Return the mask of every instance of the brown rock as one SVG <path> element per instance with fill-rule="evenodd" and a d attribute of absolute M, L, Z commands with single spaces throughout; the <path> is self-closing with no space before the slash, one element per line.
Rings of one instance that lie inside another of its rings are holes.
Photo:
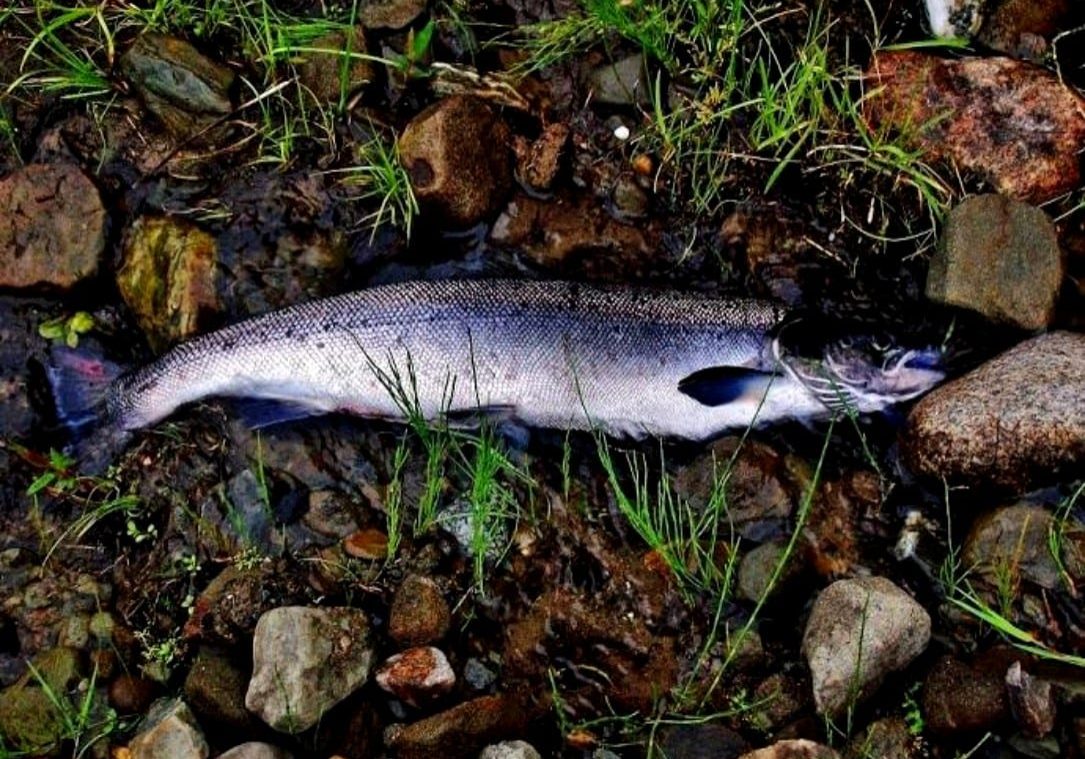
<path fill-rule="evenodd" d="M 957 484 L 1023 491 L 1034 484 L 1053 480 L 1062 471 L 1075 471 L 1085 460 L 1085 335 L 1066 332 L 1054 332 L 1027 340 L 970 373 L 931 392 L 913 408 L 904 432 L 903 450 L 910 467 L 918 473 Z"/>
<path fill-rule="evenodd" d="M 388 558 L 388 536 L 381 530 L 374 528 L 369 528 L 357 531 L 346 537 L 343 542 L 343 549 L 351 557 L 367 560 L 380 560 Z"/>
<path fill-rule="evenodd" d="M 126 233 L 123 245 L 123 263 L 117 274 L 118 288 L 154 349 L 160 351 L 201 331 L 209 316 L 221 309 L 215 286 L 217 256 L 215 239 L 194 225 L 176 219 L 161 217 L 141 217 Z"/>
<path fill-rule="evenodd" d="M 1048 48 L 1048 41 L 1061 30 L 1061 24 L 1072 10 L 1072 0 L 995 0 L 986 14 L 982 25 L 977 34 L 977 39 L 994 50 L 1013 56 L 1038 62 Z"/>
<path fill-rule="evenodd" d="M 420 15 L 426 8 L 427 0 L 362 0 L 358 8 L 359 22 L 368 29 L 399 29 L 404 27 Z"/>
<path fill-rule="evenodd" d="M 922 709 L 928 728 L 935 734 L 946 735 L 977 732 L 995 728 L 1009 716 L 1008 704 L 1002 679 L 998 674 L 971 667 L 949 656 L 945 656 L 936 663 L 924 682 L 922 693 Z"/>
<path fill-rule="evenodd" d="M 508 129 L 500 117 L 483 100 L 468 96 L 455 95 L 444 99 L 421 112 L 407 125 L 399 139 L 400 160 L 408 172 L 412 187 L 421 205 L 441 215 L 448 224 L 465 227 L 472 226 L 496 212 L 511 186 L 512 168 Z"/>
<path fill-rule="evenodd" d="M 0 181 L 0 287 L 19 288 L 46 285 L 65 289 L 96 274 L 105 242 L 106 213 L 96 187 L 76 166 L 62 164 L 32 164 L 17 170 Z"/>
<path fill-rule="evenodd" d="M 866 73 L 868 91 L 879 93 L 865 101 L 865 115 L 873 128 L 891 126 L 903 131 L 906 141 L 927 151 L 930 157 L 953 160 L 963 168 L 983 174 L 1001 193 L 1038 203 L 1075 189 L 1081 183 L 1079 153 L 1085 144 L 1085 101 L 1046 70 L 1008 58 L 975 58 L 947 60 L 911 51 L 878 52 Z"/>
<path fill-rule="evenodd" d="M 529 187 L 539 191 L 546 191 L 551 187 L 560 167 L 560 161 L 569 137 L 569 128 L 566 124 L 558 122 L 547 126 L 536 140 L 531 142 L 517 134 L 513 144 L 517 160 L 517 174 L 520 180 Z"/>
<path fill-rule="evenodd" d="M 495 222 L 491 234 L 492 241 L 500 245 L 522 249 L 525 254 L 544 267 L 570 269 L 581 263 L 588 267 L 600 260 L 606 260 L 609 267 L 623 260 L 642 260 L 653 252 L 653 241 L 639 227 L 618 221 L 588 199 L 572 203 L 564 200 L 544 201 L 517 194 Z"/>
<path fill-rule="evenodd" d="M 410 705 L 414 706 L 431 701 L 449 692 L 456 682 L 456 677 L 444 653 L 437 648 L 425 646 L 412 648 L 391 657 L 385 662 L 375 676 L 375 680 L 380 687 Z"/>
<path fill-rule="evenodd" d="M 803 739 L 780 741 L 770 746 L 743 754 L 739 759 L 839 759 L 839 754 L 830 748 L 812 741 Z"/>
<path fill-rule="evenodd" d="M 1054 313 L 1056 300 L 1063 277 L 1062 255 L 1054 225 L 1042 210 L 1001 195 L 982 195 L 967 199 L 950 212 L 938 249 L 931 261 L 925 292 L 931 300 L 976 311 L 990 319 L 1034 331 L 1048 325 Z"/>
<path fill-rule="evenodd" d="M 251 672 L 244 669 L 225 652 L 202 645 L 183 683 L 183 694 L 186 701 L 201 721 L 227 731 L 252 731 L 259 722 L 245 707 L 245 694 Z"/>
<path fill-rule="evenodd" d="M 375 79 L 374 63 L 366 58 L 352 57 L 334 51 L 341 51 L 361 55 L 367 54 L 367 46 L 363 26 L 356 26 L 350 34 L 344 30 L 336 30 L 313 41 L 305 47 L 313 49 L 304 53 L 304 58 L 298 65 L 298 83 L 307 89 L 319 103 L 337 103 L 341 97 L 347 97 Z"/>
<path fill-rule="evenodd" d="M 395 594 L 389 616 L 388 631 L 391 638 L 402 646 L 420 646 L 440 640 L 447 634 L 451 619 L 451 612 L 437 584 L 429 578 L 419 575 L 407 575 Z"/>
<path fill-rule="evenodd" d="M 154 682 L 129 674 L 121 674 L 110 683 L 108 690 L 108 702 L 121 715 L 139 714 L 144 712 L 153 700 L 155 694 L 156 686 Z"/>
<path fill-rule="evenodd" d="M 1041 738 L 1047 735 L 1054 729 L 1057 713 L 1051 682 L 1031 676 L 1024 671 L 1019 661 L 1015 661 L 1006 672 L 1005 682 L 1012 714 L 1026 735 L 1036 738 Z"/>
<path fill-rule="evenodd" d="M 519 700 L 509 695 L 499 694 L 474 699 L 410 725 L 390 728 L 386 734 L 386 743 L 400 759 L 426 759 L 437 756 L 454 759 L 476 755 L 484 746 L 498 740 L 519 736 L 528 720 L 527 710 Z"/>
<path fill-rule="evenodd" d="M 908 725 L 900 717 L 886 717 L 873 722 L 850 741 L 844 755 L 845 759 L 915 759 L 926 754 L 920 741 L 910 733 Z"/>

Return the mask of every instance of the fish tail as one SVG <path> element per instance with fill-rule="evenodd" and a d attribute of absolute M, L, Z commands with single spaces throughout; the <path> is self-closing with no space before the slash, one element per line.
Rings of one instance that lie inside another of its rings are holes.
<path fill-rule="evenodd" d="M 87 349 L 75 349 L 57 345 L 51 350 L 46 372 L 50 385 L 56 418 L 66 431 L 68 440 L 65 450 L 78 461 L 81 469 L 88 472 L 104 470 L 115 454 L 123 448 L 129 436 L 111 410 L 110 398 L 115 386 L 115 381 L 123 372 L 122 367 Z"/>

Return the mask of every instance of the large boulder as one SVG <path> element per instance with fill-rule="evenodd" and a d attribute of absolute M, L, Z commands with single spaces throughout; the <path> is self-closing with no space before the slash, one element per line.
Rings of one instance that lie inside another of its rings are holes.
<path fill-rule="evenodd" d="M 903 450 L 909 466 L 918 473 L 954 484 L 1022 491 L 1058 477 L 1061 472 L 1079 471 L 1085 460 L 1085 340 L 1085 334 L 1054 332 L 1030 339 L 958 379 L 933 391 L 918 403 L 911 412 L 903 436 Z"/>

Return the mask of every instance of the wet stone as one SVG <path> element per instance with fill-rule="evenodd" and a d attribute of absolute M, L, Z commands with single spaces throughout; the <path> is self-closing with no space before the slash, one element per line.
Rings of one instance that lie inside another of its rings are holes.
<path fill-rule="evenodd" d="M 401 584 L 394 597 L 390 612 L 388 630 L 390 637 L 401 646 L 419 646 L 441 640 L 447 633 L 451 622 L 451 613 L 440 589 L 434 581 L 421 575 L 408 575 Z"/>
<path fill-rule="evenodd" d="M 594 102 L 610 105 L 649 105 L 651 101 L 651 86 L 644 55 L 636 54 L 618 60 L 600 65 L 589 73 L 587 84 Z"/>
<path fill-rule="evenodd" d="M 744 555 L 739 564 L 738 585 L 739 594 L 745 599 L 756 602 L 766 597 L 775 568 L 782 560 L 786 552 L 786 544 L 782 542 L 772 542 L 763 544 L 752 549 Z M 800 556 L 791 556 L 788 560 L 773 592 L 777 593 L 790 581 L 797 579 L 802 573 L 803 567 Z"/>
<path fill-rule="evenodd" d="M 208 646 L 201 646 L 183 684 L 184 698 L 201 720 L 208 725 L 229 731 L 251 731 L 258 723 L 245 707 L 245 696 L 249 675 L 236 660 L 225 652 Z"/>
<path fill-rule="evenodd" d="M 136 315 L 136 319 L 152 347 L 159 352 L 206 329 L 212 317 L 222 309 L 216 293 L 217 250 L 214 238 L 193 224 L 168 217 L 142 217 L 126 232 L 123 243 L 122 264 L 117 273 L 117 285 L 124 300 Z"/>
<path fill-rule="evenodd" d="M 911 733 L 905 721 L 898 717 L 887 717 L 873 722 L 865 728 L 849 742 L 844 754 L 844 759 L 918 759 L 925 754 L 922 745 Z"/>
<path fill-rule="evenodd" d="M 439 649 L 429 646 L 412 648 L 392 656 L 380 667 L 375 676 L 375 680 L 380 687 L 411 706 L 417 706 L 434 700 L 448 693 L 455 686 L 456 676 L 444 653 Z"/>
<path fill-rule="evenodd" d="M 1049 41 L 1063 29 L 1073 8 L 1074 0 L 989 0 L 990 7 L 976 36 L 981 43 L 992 49 L 1005 54 L 1039 63 L 1050 48 Z"/>
<path fill-rule="evenodd" d="M 543 192 L 549 190 L 557 175 L 560 168 L 561 159 L 567 145 L 570 131 L 568 125 L 558 122 L 546 126 L 539 137 L 531 142 L 519 135 L 514 136 L 513 146 L 517 161 L 516 174 L 521 182 L 537 192 Z"/>
<path fill-rule="evenodd" d="M 46 693 L 40 683 L 44 683 L 55 693 L 66 693 L 80 680 L 80 663 L 76 651 L 65 648 L 55 648 L 40 653 L 32 661 L 39 674 L 40 680 L 27 671 L 16 683 L 0 691 L 0 736 L 4 737 L 6 747 L 30 753 L 46 753 L 60 743 L 65 731 L 63 716 Z"/>
<path fill-rule="evenodd" d="M 247 742 L 234 747 L 219 755 L 218 759 L 293 759 L 293 754 L 286 750 L 268 743 L 256 742 Z"/>
<path fill-rule="evenodd" d="M 401 759 L 426 759 L 433 756 L 440 756 L 452 759 L 475 756 L 483 747 L 492 742 L 513 737 L 521 733 L 528 719 L 528 714 L 522 703 L 514 697 L 502 694 L 476 698 L 409 725 L 390 727 L 385 734 L 385 743 Z"/>
<path fill-rule="evenodd" d="M 520 740 L 497 743 L 486 747 L 479 753 L 478 759 L 542 759 L 540 754 L 530 743 Z"/>
<path fill-rule="evenodd" d="M 904 668 L 927 647 L 931 631 L 931 617 L 911 596 L 882 576 L 837 581 L 821 592 L 814 603 L 803 638 L 802 650 L 810 668 L 815 702 L 819 713 L 831 716 L 840 713 L 852 700 L 861 701 L 870 695 L 888 674 Z"/>
<path fill-rule="evenodd" d="M 122 673 L 110 683 L 107 694 L 110 705 L 121 715 L 142 714 L 153 700 L 156 689 L 156 684 L 150 680 L 126 673 Z"/>
<path fill-rule="evenodd" d="M 207 129 L 233 110 L 229 92 L 235 76 L 231 70 L 212 61 L 183 40 L 158 34 L 143 34 L 120 59 L 121 70 L 139 94 L 147 108 L 177 137 L 190 138 Z"/>
<path fill-rule="evenodd" d="M 364 612 L 348 608 L 281 607 L 264 613 L 256 627 L 253 643 L 253 672 L 245 699 L 246 707 L 275 729 L 286 733 L 298 733 L 315 725 L 327 711 L 363 684 L 368 677 L 373 655 L 370 639 L 368 618 Z"/>
<path fill-rule="evenodd" d="M 1007 671 L 1005 681 L 1011 712 L 1024 733 L 1031 738 L 1042 738 L 1052 732 L 1055 726 L 1057 712 L 1050 682 L 1031 676 L 1024 671 L 1020 662 L 1014 662 Z"/>
<path fill-rule="evenodd" d="M 1045 69 L 1008 58 L 972 58 L 949 60 L 910 51 L 878 52 L 866 73 L 867 89 L 879 94 L 864 101 L 866 117 L 874 129 L 891 126 L 901 129 L 907 142 L 923 149 L 931 159 L 950 159 L 963 168 L 984 175 L 1000 193 L 1039 204 L 1076 188 L 1082 183 L 1078 155 L 1085 143 L 1085 100 Z"/>
<path fill-rule="evenodd" d="M 1063 277 L 1062 255 L 1054 225 L 1042 210 L 1001 195 L 980 195 L 968 199 L 950 211 L 938 249 L 931 261 L 926 286 L 926 296 L 934 301 L 973 310 L 992 320 L 1030 330 L 1038 330 L 1048 325 L 1054 313 L 1056 300 Z"/>
<path fill-rule="evenodd" d="M 136 735 L 128 745 L 132 759 L 205 759 L 210 753 L 208 745 L 195 718 L 185 703 L 178 699 L 162 699 L 154 704 L 141 722 Z"/>
<path fill-rule="evenodd" d="M 658 738 L 658 745 L 663 755 L 669 759 L 734 759 L 749 750 L 749 744 L 741 735 L 722 725 L 707 724 L 703 725 L 680 725 L 662 730 Z"/>
<path fill-rule="evenodd" d="M 1024 342 L 960 378 L 938 388 L 919 401 L 910 413 L 903 437 L 904 458 L 914 472 L 956 485 L 1024 491 L 1032 486 L 1052 481 L 1062 472 L 1079 471 L 1085 460 L 1085 381 L 1085 335 L 1055 331 Z"/>
<path fill-rule="evenodd" d="M 782 740 L 770 746 L 752 751 L 741 755 L 738 759 L 839 759 L 839 754 L 830 748 L 809 740 L 801 739 L 797 740 Z"/>
<path fill-rule="evenodd" d="M 32 164 L 16 170 L 0 181 L 0 288 L 21 288 L 40 287 L 67 288 L 96 275 L 105 244 L 106 214 L 96 187 L 76 166 L 64 164 Z"/>
<path fill-rule="evenodd" d="M 408 25 L 426 10 L 427 0 L 362 0 L 358 7 L 358 18 L 363 26 L 370 29 L 399 29 Z"/>
<path fill-rule="evenodd" d="M 463 670 L 463 679 L 473 689 L 479 691 L 488 690 L 497 680 L 497 673 L 488 667 L 476 657 L 471 657 L 465 662 Z"/>
<path fill-rule="evenodd" d="M 928 729 L 937 735 L 969 734 L 994 729 L 1009 716 L 1007 699 L 1002 677 L 986 670 L 969 666 L 950 656 L 944 656 L 935 665 L 925 679 L 922 691 L 922 710 Z"/>
<path fill-rule="evenodd" d="M 383 531 L 373 528 L 357 531 L 348 536 L 343 542 L 343 549 L 350 557 L 372 561 L 382 560 L 388 557 L 388 536 Z"/>
<path fill-rule="evenodd" d="M 400 159 L 409 176 L 412 187 L 424 212 L 436 213 L 445 223 L 458 227 L 469 227 L 491 216 L 497 211 L 511 187 L 512 167 L 509 131 L 500 116 L 481 99 L 457 95 L 444 99 L 424 110 L 408 123 L 399 139 Z"/>
<path fill-rule="evenodd" d="M 303 53 L 303 58 L 297 65 L 299 84 L 311 93 L 318 103 L 338 103 L 341 98 L 347 98 L 375 79 L 374 63 L 368 59 L 348 56 L 344 52 L 356 55 L 367 55 L 367 48 L 364 27 L 358 26 L 351 30 L 337 30 L 314 40 L 305 46 L 312 49 Z"/>

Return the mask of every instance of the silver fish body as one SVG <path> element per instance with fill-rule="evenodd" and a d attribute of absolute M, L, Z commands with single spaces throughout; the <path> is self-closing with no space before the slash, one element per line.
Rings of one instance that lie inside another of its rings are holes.
<path fill-rule="evenodd" d="M 780 307 L 763 301 L 557 282 L 482 280 L 413 282 L 383 286 L 295 306 L 247 320 L 179 345 L 145 368 L 112 382 L 105 400 L 108 419 L 122 430 L 138 429 L 165 418 L 184 404 L 210 397 L 242 397 L 281 401 L 318 413 L 342 411 L 370 417 L 403 418 L 411 409 L 430 419 L 481 409 L 500 412 L 531 426 L 597 430 L 636 438 L 648 435 L 703 439 L 731 429 L 788 418 L 810 419 L 830 416 L 832 407 L 801 373 L 786 370 L 772 335 L 786 315 Z M 683 383 L 717 366 L 768 378 L 757 392 L 739 393 L 725 402 L 706 402 Z"/>

